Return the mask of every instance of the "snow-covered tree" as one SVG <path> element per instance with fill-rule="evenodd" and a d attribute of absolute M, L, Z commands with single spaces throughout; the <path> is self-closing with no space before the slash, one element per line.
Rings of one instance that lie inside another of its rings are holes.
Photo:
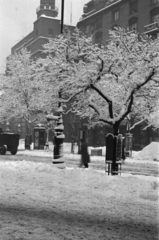
<path fill-rule="evenodd" d="M 7 60 L 7 74 L 0 79 L 0 83 L 2 91 L 0 98 L 0 117 L 1 121 L 8 120 L 16 118 L 23 118 L 27 123 L 29 129 L 29 133 L 30 133 L 32 125 L 36 123 L 45 121 L 45 112 L 47 112 L 47 104 L 44 96 L 46 95 L 45 88 L 45 82 L 41 80 L 38 76 L 38 71 L 39 67 L 37 63 L 31 57 L 31 53 L 26 50 L 27 49 L 23 49 L 10 56 Z"/>
<path fill-rule="evenodd" d="M 159 100 L 155 102 L 153 108 L 149 110 L 148 115 L 149 116 L 145 117 L 145 120 L 147 124 L 144 128 L 144 130 L 148 128 L 149 127 L 153 127 L 154 129 L 158 129 L 159 127 Z"/>
<path fill-rule="evenodd" d="M 48 44 L 44 45 L 45 51 L 49 56 L 41 63 L 42 71 L 48 82 L 50 92 L 49 96 L 51 96 L 51 92 L 58 93 L 59 90 L 63 97 L 59 100 L 64 103 L 71 102 L 70 109 L 82 117 L 88 117 L 91 122 L 108 124 L 112 126 L 114 130 L 114 135 L 118 134 L 120 123 L 130 115 L 131 117 L 136 116 L 139 122 L 149 118 L 148 112 L 151 110 L 151 117 L 155 110 L 155 106 L 159 93 L 159 38 L 152 39 L 146 35 L 142 35 L 121 29 L 117 29 L 114 31 L 110 31 L 110 37 L 105 46 L 100 47 L 92 42 L 92 39 L 85 36 L 77 30 L 72 35 L 68 32 L 51 40 Z"/>

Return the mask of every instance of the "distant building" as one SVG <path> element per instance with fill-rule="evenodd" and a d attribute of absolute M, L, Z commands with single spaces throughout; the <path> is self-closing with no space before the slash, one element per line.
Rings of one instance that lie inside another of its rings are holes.
<path fill-rule="evenodd" d="M 40 5 L 36 10 L 37 15 L 37 19 L 33 24 L 33 31 L 26 36 L 12 47 L 11 50 L 11 54 L 13 54 L 23 48 L 25 48 L 29 51 L 31 52 L 32 56 L 36 58 L 41 57 L 45 57 L 42 51 L 43 51 L 43 45 L 47 43 L 50 39 L 54 38 L 61 33 L 61 19 L 57 17 L 58 15 L 58 9 L 55 5 L 55 0 L 40 0 Z M 25 138 L 26 135 L 28 131 L 26 121 L 23 119 L 16 119 L 13 121 L 9 121 L 9 126 L 10 130 L 15 131 L 16 131 L 20 130 L 21 134 L 21 138 Z M 68 26 L 67 24 L 67 28 L 72 32 L 75 28 L 75 26 Z M 4 125 L 0 124 L 0 127 L 6 128 L 6 123 L 2 124 Z M 17 128 L 20 123 L 20 129 Z M 7 68 L 6 71 L 7 73 Z"/>
<path fill-rule="evenodd" d="M 131 30 L 135 30 L 141 33 L 145 32 L 146 33 L 155 36 L 159 33 L 159 0 L 92 0 L 83 6 L 83 14 L 77 25 L 79 29 L 89 35 L 93 35 L 94 41 L 97 43 L 104 44 L 109 35 L 109 30 L 114 28 L 115 26 L 119 26 Z"/>
<path fill-rule="evenodd" d="M 48 39 L 54 38 L 61 33 L 61 25 L 60 21 L 61 21 L 58 17 L 57 19 L 58 13 L 58 9 L 55 5 L 55 0 L 40 0 L 40 5 L 36 10 L 37 16 L 37 20 L 34 22 L 33 27 L 33 31 L 30 33 L 15 45 L 12 47 L 11 52 L 12 54 L 23 47 L 28 49 L 32 54 L 32 56 L 38 57 L 42 57 L 42 52 L 43 48 L 42 46 L 50 40 Z M 75 27 L 71 26 L 67 26 L 71 32 Z"/>

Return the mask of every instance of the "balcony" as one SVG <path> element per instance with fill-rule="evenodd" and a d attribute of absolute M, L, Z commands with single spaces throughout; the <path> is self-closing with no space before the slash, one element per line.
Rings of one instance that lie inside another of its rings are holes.
<path fill-rule="evenodd" d="M 45 10 L 56 11 L 54 12 L 58 13 L 58 8 L 55 6 L 46 5 L 42 5 L 40 6 L 36 9 L 36 13 L 37 13 L 41 10 Z"/>
<path fill-rule="evenodd" d="M 150 34 L 159 32 L 159 22 L 154 22 L 154 23 L 144 26 L 145 31 L 143 32 L 146 34 Z"/>

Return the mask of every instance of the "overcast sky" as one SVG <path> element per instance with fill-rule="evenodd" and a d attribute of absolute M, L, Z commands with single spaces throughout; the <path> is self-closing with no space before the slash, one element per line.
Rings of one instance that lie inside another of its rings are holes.
<path fill-rule="evenodd" d="M 36 8 L 40 5 L 40 0 L 0 0 L 0 73 L 4 73 L 5 69 L 5 64 L 6 58 L 11 52 L 11 47 L 19 41 L 25 36 L 33 30 L 33 23 L 37 18 L 36 12 Z M 83 5 L 90 0 L 65 0 L 65 12 L 64 23 L 70 24 L 71 14 L 71 4 L 72 6 L 72 25 L 76 25 L 83 12 Z M 56 5 L 59 9 L 59 18 L 61 13 L 60 6 L 61 8 L 61 0 L 56 0 Z"/>

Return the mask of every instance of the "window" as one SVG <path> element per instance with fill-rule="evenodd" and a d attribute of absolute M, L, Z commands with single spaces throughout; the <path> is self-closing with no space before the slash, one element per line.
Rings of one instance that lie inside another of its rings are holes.
<path fill-rule="evenodd" d="M 150 13 L 151 19 L 151 23 L 158 22 L 159 22 L 159 8 L 155 8 L 151 10 Z"/>
<path fill-rule="evenodd" d="M 53 35 L 53 30 L 54 29 L 50 28 L 48 30 L 48 35 L 54 36 Z"/>
<path fill-rule="evenodd" d="M 138 18 L 136 17 L 132 17 L 129 21 L 129 30 L 132 31 L 137 31 L 137 26 Z"/>
<path fill-rule="evenodd" d="M 137 11 L 137 2 L 138 4 L 137 0 L 131 0 L 130 3 L 129 8 L 130 6 L 130 14 L 136 13 Z"/>
<path fill-rule="evenodd" d="M 152 23 L 157 22 L 159 22 L 159 14 L 152 16 Z"/>
<path fill-rule="evenodd" d="M 102 28 L 102 18 L 101 18 L 97 19 L 97 20 L 95 24 L 95 28 L 98 30 L 100 28 Z"/>
<path fill-rule="evenodd" d="M 95 24 L 93 23 L 91 23 L 91 33 L 93 33 L 95 28 Z"/>
<path fill-rule="evenodd" d="M 129 29 L 130 27 L 130 31 L 137 31 L 137 23 L 132 23 L 134 24 L 130 25 Z"/>
<path fill-rule="evenodd" d="M 95 36 L 95 43 L 99 44 L 99 46 L 101 46 L 102 40 L 102 32 L 100 31 L 96 33 Z"/>
<path fill-rule="evenodd" d="M 159 3 L 159 0 L 151 0 L 151 3 L 154 4 Z"/>
<path fill-rule="evenodd" d="M 159 22 L 159 14 L 152 16 L 152 22 Z"/>
<path fill-rule="evenodd" d="M 113 13 L 113 21 L 115 21 L 119 20 L 119 10 L 118 10 L 114 12 Z"/>
<path fill-rule="evenodd" d="M 85 29 L 85 33 L 88 34 L 90 33 L 90 25 L 87 25 Z"/>

